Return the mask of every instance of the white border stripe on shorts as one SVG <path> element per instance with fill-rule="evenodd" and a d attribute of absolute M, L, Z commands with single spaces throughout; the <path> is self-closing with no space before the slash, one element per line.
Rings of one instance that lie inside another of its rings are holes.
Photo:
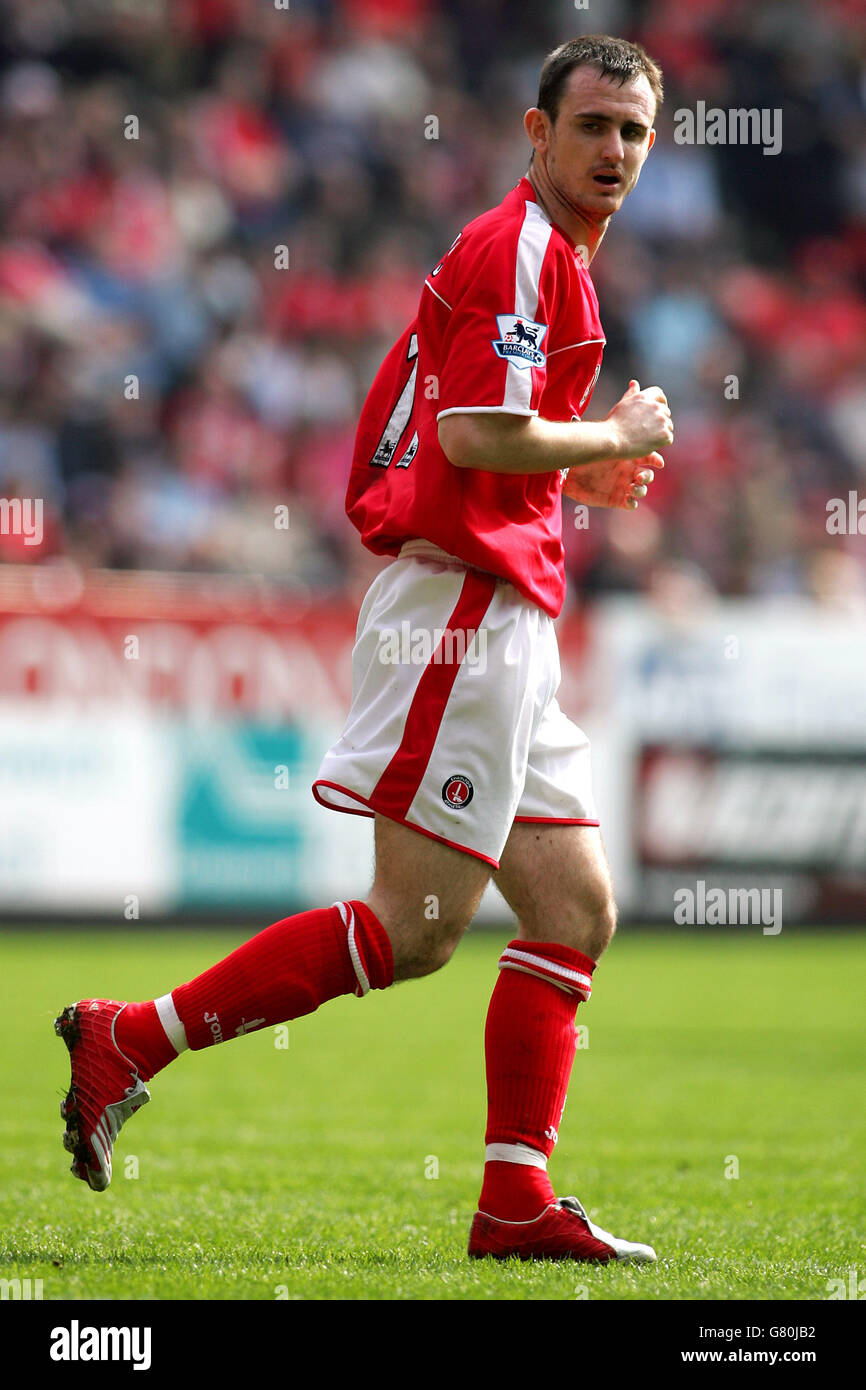
<path fill-rule="evenodd" d="M 500 958 L 499 969 L 509 966 L 527 971 L 560 984 L 565 988 L 571 986 L 574 991 L 583 995 L 584 999 L 588 999 L 591 992 L 592 984 L 591 977 L 583 972 L 578 971 L 528 952 L 520 951 L 507 947 Z"/>

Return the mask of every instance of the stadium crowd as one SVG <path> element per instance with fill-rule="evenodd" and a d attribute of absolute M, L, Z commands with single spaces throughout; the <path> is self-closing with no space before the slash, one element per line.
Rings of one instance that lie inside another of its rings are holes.
<path fill-rule="evenodd" d="M 45 539 L 39 548 L 0 534 L 0 560 L 151 569 L 253 571 L 318 591 L 358 590 L 371 566 L 342 511 L 357 412 L 381 358 L 414 313 L 422 280 L 466 221 L 499 201 L 527 167 L 521 115 L 533 101 L 545 52 L 576 32 L 609 31 L 642 41 L 665 71 L 666 96 L 657 143 L 638 188 L 616 219 L 592 267 L 609 344 L 589 417 L 603 417 L 632 377 L 666 388 L 678 430 L 650 502 L 633 514 L 590 514 L 589 525 L 566 503 L 566 556 L 576 595 L 684 584 L 711 595 L 814 593 L 832 603 L 864 602 L 866 566 L 862 537 L 827 534 L 827 501 L 866 487 L 866 271 L 863 28 L 857 0 L 594 0 L 588 11 L 562 0 L 196 0 L 7 0 L 0 52 L 0 496 L 43 497 Z M 675 111 L 706 106 L 782 109 L 782 154 L 766 156 L 760 147 L 677 144 Z M 289 506 L 289 528 L 274 526 L 274 506 Z"/>

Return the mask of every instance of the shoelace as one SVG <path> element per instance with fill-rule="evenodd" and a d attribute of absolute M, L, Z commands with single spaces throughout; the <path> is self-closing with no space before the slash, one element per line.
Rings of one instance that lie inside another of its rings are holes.
<path fill-rule="evenodd" d="M 573 1196 L 560 1198 L 558 1203 L 559 1207 L 573 1212 L 579 1216 L 588 1223 L 588 1218 L 586 1212 L 577 1198 Z"/>

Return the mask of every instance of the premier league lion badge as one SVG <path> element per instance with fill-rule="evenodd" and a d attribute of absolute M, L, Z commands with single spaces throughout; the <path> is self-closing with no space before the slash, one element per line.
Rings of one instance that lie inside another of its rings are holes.
<path fill-rule="evenodd" d="M 497 315 L 497 322 L 500 338 L 491 342 L 498 356 L 510 361 L 520 369 L 540 368 L 545 364 L 545 354 L 539 350 L 548 326 L 517 315 Z"/>

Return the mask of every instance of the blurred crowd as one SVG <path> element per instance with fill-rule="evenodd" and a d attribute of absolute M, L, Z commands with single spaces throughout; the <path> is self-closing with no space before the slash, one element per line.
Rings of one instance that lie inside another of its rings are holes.
<path fill-rule="evenodd" d="M 666 101 L 644 178 L 615 221 L 592 267 L 609 345 L 589 416 L 601 419 L 633 377 L 667 390 L 678 432 L 649 502 L 631 514 L 592 513 L 585 529 L 565 504 L 566 553 L 574 594 L 673 588 L 709 594 L 816 594 L 829 603 L 861 603 L 866 589 L 866 541 L 827 533 L 827 501 L 866 488 L 866 143 L 863 139 L 866 39 L 859 0 L 594 0 L 585 11 L 568 0 L 65 0 L 6 0 L 0 49 L 0 496 L 44 498 L 44 542 L 37 548 L 0 534 L 0 561 L 267 574 L 294 587 L 355 592 L 371 565 L 342 510 L 358 409 L 382 357 L 414 313 L 423 279 L 467 221 L 499 201 L 527 168 L 522 122 L 546 51 L 579 32 L 607 31 L 642 41 L 665 71 Z M 782 109 L 783 149 L 676 144 L 676 110 L 706 106 Z M 275 525 L 275 507 L 288 508 L 289 525 Z"/>

